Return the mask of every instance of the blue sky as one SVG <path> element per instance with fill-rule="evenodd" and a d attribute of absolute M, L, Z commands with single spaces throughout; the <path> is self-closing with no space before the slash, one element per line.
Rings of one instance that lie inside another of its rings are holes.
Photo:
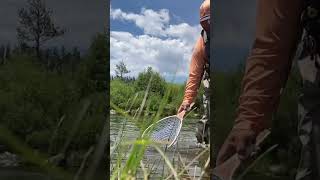
<path fill-rule="evenodd" d="M 132 12 L 139 13 L 141 10 L 141 8 L 153 9 L 154 10 L 164 9 L 168 9 L 170 13 L 171 17 L 171 22 L 175 24 L 177 23 L 186 22 L 191 25 L 198 25 L 199 21 L 199 8 L 202 0 L 193 0 L 187 3 L 186 4 L 186 0 L 142 0 L 111 0 L 111 7 L 114 9 L 119 8 L 126 12 Z M 117 20 L 112 20 L 111 18 L 110 24 L 111 30 L 118 31 L 128 31 L 138 34 L 144 33 L 140 29 L 136 28 L 133 23 L 122 22 Z"/>
<path fill-rule="evenodd" d="M 199 10 L 202 0 L 195 0 L 191 1 L 181 0 L 169 1 L 171 0 L 118 0 L 116 1 L 111 1 L 111 68 L 122 59 L 127 62 L 129 67 L 132 72 L 130 75 L 137 75 L 137 72 L 141 71 L 147 66 L 151 66 L 158 70 L 167 80 L 171 80 L 173 76 L 176 77 L 175 82 L 184 82 L 188 77 L 190 58 L 194 44 L 200 33 L 199 16 Z M 213 31 L 214 37 L 213 42 L 214 50 L 212 58 L 215 70 L 220 71 L 228 71 L 236 69 L 240 63 L 244 64 L 253 42 L 255 28 L 256 0 L 241 1 L 237 0 L 229 0 L 227 1 L 213 1 L 214 16 L 213 19 L 214 27 Z M 157 23 L 148 18 L 149 15 L 156 17 Z M 159 12 L 164 8 L 166 12 Z M 156 28 L 162 26 L 160 30 Z"/>
<path fill-rule="evenodd" d="M 135 76 L 149 66 L 153 67 L 156 70 L 169 81 L 173 81 L 177 83 L 181 83 L 187 80 L 187 76 L 189 71 L 189 66 L 192 49 L 197 38 L 199 37 L 201 29 L 199 23 L 199 10 L 202 0 L 195 0 L 191 1 L 179 0 L 172 1 L 168 0 L 118 0 L 116 1 L 111 1 L 110 19 L 111 49 L 111 74 L 114 74 L 114 68 L 117 63 L 122 60 L 127 64 L 128 69 L 132 72 L 128 75 Z"/>

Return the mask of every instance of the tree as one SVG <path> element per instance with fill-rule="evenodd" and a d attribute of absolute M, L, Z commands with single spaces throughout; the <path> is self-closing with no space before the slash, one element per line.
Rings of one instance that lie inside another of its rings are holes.
<path fill-rule="evenodd" d="M 80 60 L 81 55 L 80 57 L 80 52 L 77 47 L 74 47 L 72 51 L 72 58 L 70 59 L 71 63 L 70 61 L 71 65 L 71 71 L 72 77 L 73 77 L 76 67 L 77 63 L 78 64 Z"/>
<path fill-rule="evenodd" d="M 38 59 L 42 58 L 40 52 L 44 43 L 56 37 L 63 35 L 65 32 L 65 30 L 55 25 L 52 19 L 52 11 L 46 7 L 44 0 L 27 0 L 27 7 L 19 9 L 18 13 L 19 21 L 19 25 L 17 28 L 17 36 L 20 43 L 29 43 L 33 45 L 31 47 L 35 49 Z"/>
<path fill-rule="evenodd" d="M 74 47 L 72 51 L 72 55 L 76 61 L 80 60 L 81 55 L 79 50 L 78 47 Z"/>
<path fill-rule="evenodd" d="M 152 80 L 150 86 L 150 92 L 153 93 L 160 94 L 158 95 L 162 96 L 165 94 L 166 84 L 165 80 L 159 73 L 154 71 L 151 67 L 149 67 L 143 72 L 139 73 L 139 74 L 135 82 L 135 90 L 138 91 L 145 91 L 149 83 L 149 81 L 151 78 L 152 76 Z"/>
<path fill-rule="evenodd" d="M 60 49 L 61 58 L 64 59 L 66 55 L 66 50 L 65 46 L 62 46 Z"/>
<path fill-rule="evenodd" d="M 109 49 L 108 44 L 109 38 L 106 33 L 99 33 L 94 36 L 94 37 L 90 46 L 90 56 L 89 54 L 90 61 L 90 65 L 89 63 L 88 67 L 90 70 L 90 78 L 95 85 L 95 89 L 98 91 L 104 91 L 109 88 L 108 87 L 109 64 L 108 60 L 109 58 Z"/>
<path fill-rule="evenodd" d="M 18 47 L 19 51 L 17 52 L 22 53 L 30 53 L 30 48 L 28 44 L 24 42 L 19 42 Z"/>
<path fill-rule="evenodd" d="M 11 48 L 10 44 L 7 44 L 6 48 L 5 49 L 5 58 L 8 59 L 11 57 Z"/>
<path fill-rule="evenodd" d="M 2 59 L 4 59 L 4 55 L 5 47 L 4 45 L 1 45 L 0 50 L 0 59 L 4 60 Z"/>
<path fill-rule="evenodd" d="M 10 44 L 5 45 L 7 46 L 2 46 L 0 50 L 1 57 L 0 58 L 2 58 L 2 62 L 0 63 L 5 64 L 8 59 L 10 58 L 11 54 L 11 49 Z"/>
<path fill-rule="evenodd" d="M 130 72 L 127 68 L 125 63 L 123 61 L 123 60 L 119 62 L 120 63 L 116 65 L 116 71 L 115 69 L 116 76 L 120 78 L 121 79 L 123 79 L 123 76 L 126 74 L 130 73 Z"/>

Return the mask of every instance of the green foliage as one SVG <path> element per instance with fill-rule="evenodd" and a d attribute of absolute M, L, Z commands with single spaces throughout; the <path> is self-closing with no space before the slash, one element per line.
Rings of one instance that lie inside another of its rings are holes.
<path fill-rule="evenodd" d="M 0 123 L 4 124 L 11 130 L 32 145 L 47 147 L 49 139 L 43 139 L 39 140 L 40 134 L 44 134 L 52 132 L 59 120 L 64 115 L 68 115 L 63 125 L 69 130 L 72 123 L 78 110 L 77 105 L 80 99 L 90 95 L 89 93 L 81 94 L 81 92 L 85 86 L 79 84 L 69 76 L 64 76 L 53 73 L 46 73 L 42 67 L 34 64 L 32 58 L 27 61 L 28 57 L 17 57 L 9 61 L 8 65 L 0 67 L 0 82 L 3 86 L 0 90 L 0 111 L 2 115 L 0 118 Z M 91 98 L 100 104 L 93 104 L 86 118 L 91 123 L 86 123 L 81 130 L 82 134 L 79 134 L 75 140 L 79 143 L 84 143 L 91 144 L 96 141 L 95 135 L 90 135 L 91 140 L 85 140 L 88 136 L 87 132 L 93 132 L 98 133 L 105 116 L 104 108 L 107 100 L 104 93 L 94 93 Z"/>
<path fill-rule="evenodd" d="M 213 111 L 213 115 L 214 119 L 213 123 L 215 128 L 215 134 L 219 134 L 219 136 L 216 136 L 215 143 L 221 145 L 226 137 L 232 125 L 236 115 L 236 110 L 238 103 L 238 99 L 240 88 L 241 81 L 240 79 L 242 75 L 240 72 L 228 72 L 230 73 L 222 72 L 215 72 L 213 78 L 214 86 L 213 100 L 214 98 L 213 105 L 214 103 Z"/>
<path fill-rule="evenodd" d="M 152 80 L 150 84 L 150 89 L 148 94 L 146 103 L 148 108 L 149 114 L 153 114 L 157 112 L 164 97 L 165 92 L 168 91 L 168 100 L 165 105 L 163 115 L 171 115 L 176 113 L 178 109 L 182 102 L 184 96 L 185 84 L 175 84 L 167 82 L 161 77 L 159 73 L 155 72 L 150 68 L 145 71 L 140 73 L 136 80 L 128 82 L 119 78 L 111 79 L 111 90 L 110 94 L 111 102 L 118 106 L 120 108 L 124 110 L 129 110 L 134 114 L 138 108 L 140 108 L 142 102 L 145 95 L 146 90 L 151 77 L 152 75 Z M 203 91 L 203 87 L 201 86 L 198 94 L 195 101 L 195 105 L 198 109 L 195 111 L 198 115 L 202 115 L 203 111 L 202 99 Z"/>
<path fill-rule="evenodd" d="M 66 153 L 85 153 L 89 148 L 94 146 L 98 143 L 101 133 L 106 121 L 106 109 L 109 99 L 106 92 L 109 69 L 107 58 L 109 53 L 108 42 L 106 36 L 98 33 L 93 39 L 90 51 L 85 55 L 80 56 L 80 53 L 76 47 L 70 51 L 62 47 L 48 50 L 48 55 L 44 60 L 40 61 L 35 57 L 26 52 L 14 51 L 4 64 L 0 64 L 0 125 L 6 129 L 15 136 L 15 139 L 19 139 L 23 143 L 11 142 L 13 139 L 6 139 L 3 145 L 17 144 L 21 146 L 13 148 L 20 149 L 26 148 L 22 145 L 35 149 L 42 154 L 46 154 L 49 152 L 48 156 L 55 156 L 66 148 Z M 88 107 L 83 110 L 84 100 L 90 102 Z M 72 61 L 71 65 L 68 60 Z M 30 157 L 22 157 L 27 159 Z"/>
<path fill-rule="evenodd" d="M 184 96 L 185 84 L 175 84 L 167 83 L 167 88 L 170 89 L 170 95 L 168 99 L 168 105 L 164 108 L 166 108 L 166 112 L 169 114 L 175 114 L 177 111 L 182 102 Z M 196 105 L 200 110 L 202 107 L 202 97 L 199 93 L 196 99 Z"/>
<path fill-rule="evenodd" d="M 150 105 L 149 110 L 153 112 L 156 112 L 158 109 L 160 105 L 162 98 L 160 95 L 156 94 L 155 94 L 151 96 L 150 95 L 149 101 Z"/>
<path fill-rule="evenodd" d="M 152 80 L 150 86 L 150 92 L 154 93 L 158 93 L 161 96 L 163 96 L 165 92 L 166 85 L 165 81 L 163 77 L 161 77 L 159 73 L 154 71 L 151 67 L 149 67 L 143 72 L 139 73 L 139 74 L 135 83 L 135 87 L 136 91 L 145 91 L 148 85 L 150 79 L 152 78 Z"/>
<path fill-rule="evenodd" d="M 86 64 L 87 67 L 89 71 L 89 74 L 91 82 L 90 83 L 94 85 L 95 89 L 98 91 L 103 91 L 105 92 L 108 86 L 107 77 L 109 73 L 109 64 L 108 60 L 109 54 L 109 48 L 107 44 L 108 38 L 106 34 L 97 34 L 93 39 L 92 43 L 90 47 L 90 59 Z"/>
<path fill-rule="evenodd" d="M 50 139 L 51 135 L 50 131 L 46 130 L 41 131 L 40 129 L 39 131 L 35 131 L 30 134 L 26 136 L 26 143 L 31 145 L 34 148 L 38 149 L 47 150 L 44 148 L 49 146 L 49 142 L 48 139 Z"/>
<path fill-rule="evenodd" d="M 129 99 L 133 96 L 135 91 L 133 85 L 131 84 L 127 84 L 119 79 L 117 79 L 112 81 L 111 80 L 110 86 L 111 90 L 110 95 L 111 101 L 116 104 L 123 109 L 126 109 L 126 106 Z"/>

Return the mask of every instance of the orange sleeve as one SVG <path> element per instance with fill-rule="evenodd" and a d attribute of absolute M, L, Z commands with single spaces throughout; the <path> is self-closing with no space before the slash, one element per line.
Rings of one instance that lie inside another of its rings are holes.
<path fill-rule="evenodd" d="M 258 0 L 258 7 L 256 36 L 251 53 L 247 60 L 245 74 L 242 83 L 242 92 L 239 99 L 239 104 L 238 113 L 235 126 L 246 129 L 249 128 L 255 130 L 257 133 L 271 125 L 272 114 L 276 109 L 278 105 L 282 89 L 286 83 L 291 66 L 291 60 L 294 54 L 298 35 L 299 34 L 300 0 L 294 0 L 290 1 L 290 7 L 288 7 L 287 1 L 269 0 Z"/>
<path fill-rule="evenodd" d="M 206 60 L 205 51 L 205 47 L 204 42 L 201 36 L 200 36 L 197 41 L 194 48 L 191 60 L 191 62 L 189 70 L 189 77 L 187 82 L 185 91 L 184 96 L 183 103 L 186 103 L 191 104 L 194 100 L 197 95 L 198 89 L 200 85 L 202 78 L 204 70 L 204 66 L 207 59 Z"/>

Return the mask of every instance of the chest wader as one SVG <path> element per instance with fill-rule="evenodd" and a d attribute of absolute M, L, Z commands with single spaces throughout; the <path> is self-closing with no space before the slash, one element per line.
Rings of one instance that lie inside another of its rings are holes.
<path fill-rule="evenodd" d="M 303 82 L 303 86 L 299 96 L 298 117 L 299 118 L 298 131 L 299 136 L 302 146 L 299 167 L 296 176 L 296 180 L 316 180 L 320 179 L 320 58 L 319 54 L 320 42 L 320 5 L 318 0 L 306 0 L 306 4 L 302 16 L 301 20 L 303 28 L 302 36 L 297 53 L 297 62 Z"/>
<path fill-rule="evenodd" d="M 210 105 L 210 87 L 209 89 L 210 81 L 210 56 L 209 52 L 210 48 L 210 42 L 208 34 L 203 30 L 202 29 L 201 35 L 204 41 L 205 45 L 205 50 L 206 56 L 208 61 L 207 62 L 204 66 L 202 81 L 204 89 L 203 99 L 203 103 L 204 111 L 202 118 L 198 121 L 197 126 L 197 131 L 196 136 L 198 143 L 206 144 L 210 143 L 209 139 L 210 135 L 209 129 L 210 129 L 209 125 L 209 121 Z"/>

